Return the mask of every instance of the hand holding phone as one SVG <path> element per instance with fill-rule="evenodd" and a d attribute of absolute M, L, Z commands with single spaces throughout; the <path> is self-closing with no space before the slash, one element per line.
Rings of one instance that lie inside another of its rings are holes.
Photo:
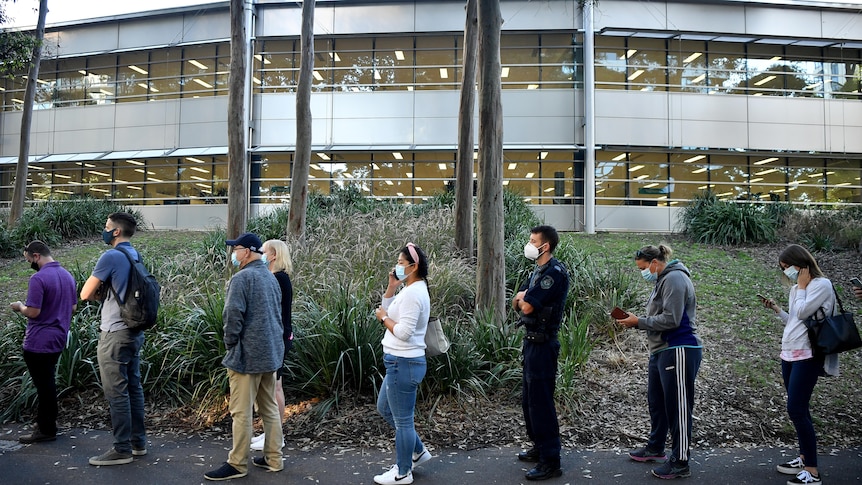
<path fill-rule="evenodd" d="M 619 320 L 627 318 L 629 314 L 625 311 L 619 308 L 620 307 L 616 307 L 610 312 L 611 317 L 615 319 L 615 320 Z"/>
<path fill-rule="evenodd" d="M 854 277 L 850 279 L 850 281 L 853 287 L 858 288 L 862 288 L 862 282 L 859 278 L 855 277 Z"/>

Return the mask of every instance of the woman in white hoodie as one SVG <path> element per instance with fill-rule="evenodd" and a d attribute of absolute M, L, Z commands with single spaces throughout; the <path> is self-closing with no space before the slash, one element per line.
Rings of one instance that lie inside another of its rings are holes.
<path fill-rule="evenodd" d="M 791 244 L 779 255 L 779 265 L 784 275 L 792 285 L 789 294 L 789 308 L 786 313 L 771 299 L 762 299 L 764 306 L 776 312 L 784 323 L 780 357 L 782 366 L 782 375 L 787 394 L 787 411 L 796 431 L 801 456 L 791 461 L 777 466 L 778 472 L 796 476 L 787 482 L 787 485 L 821 483 L 817 465 L 817 451 L 816 436 L 810 411 L 810 399 L 818 379 L 824 370 L 825 356 L 814 354 L 804 321 L 821 310 L 827 315 L 831 315 L 835 306 L 835 291 L 830 280 L 825 277 L 811 253 L 802 246 Z"/>

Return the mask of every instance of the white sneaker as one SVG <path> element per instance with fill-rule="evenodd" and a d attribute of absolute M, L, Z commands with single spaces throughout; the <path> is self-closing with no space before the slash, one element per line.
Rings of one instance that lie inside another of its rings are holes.
<path fill-rule="evenodd" d="M 263 441 L 265 438 L 265 433 L 262 434 L 257 436 L 255 436 L 251 439 L 251 443 L 254 443 L 259 441 Z"/>
<path fill-rule="evenodd" d="M 424 448 L 420 453 L 413 453 L 412 459 L 413 467 L 418 466 L 430 460 L 433 457 L 427 449 L 428 448 Z"/>
<path fill-rule="evenodd" d="M 397 463 L 388 471 L 383 474 L 374 477 L 374 482 L 380 485 L 390 485 L 413 484 L 413 479 L 412 470 L 407 472 L 408 473 L 402 476 L 397 475 L 399 471 Z"/>
<path fill-rule="evenodd" d="M 265 443 L 265 439 L 260 439 L 256 441 L 252 440 L 250 447 L 251 450 L 258 451 L 263 451 L 263 450 Z M 280 448 L 284 448 L 285 444 L 284 440 L 282 440 Z"/>

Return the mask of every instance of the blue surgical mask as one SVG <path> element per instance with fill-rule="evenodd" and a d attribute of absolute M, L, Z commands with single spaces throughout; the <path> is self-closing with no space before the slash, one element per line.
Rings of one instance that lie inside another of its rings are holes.
<path fill-rule="evenodd" d="M 783 270 L 784 274 L 794 283 L 796 283 L 798 278 L 799 271 L 793 266 L 788 266 L 787 268 Z"/>
<path fill-rule="evenodd" d="M 233 266 L 238 267 L 240 266 L 240 262 L 237 259 L 236 254 L 237 253 L 233 252 L 231 254 L 231 261 L 233 265 Z"/>
<path fill-rule="evenodd" d="M 102 238 L 105 243 L 106 244 L 110 245 L 113 240 L 116 236 L 113 235 L 114 230 L 103 230 L 102 234 Z"/>
<path fill-rule="evenodd" d="M 266 265 L 268 265 L 268 262 L 267 253 L 263 252 L 265 253 L 262 253 L 260 260 Z"/>
<path fill-rule="evenodd" d="M 396 278 L 400 281 L 403 281 L 407 276 L 405 273 L 405 267 L 400 265 L 396 265 L 395 268 L 395 274 Z"/>
<path fill-rule="evenodd" d="M 649 266 L 648 267 L 640 271 L 644 279 L 648 282 L 654 282 L 658 279 L 656 274 L 651 272 Z"/>

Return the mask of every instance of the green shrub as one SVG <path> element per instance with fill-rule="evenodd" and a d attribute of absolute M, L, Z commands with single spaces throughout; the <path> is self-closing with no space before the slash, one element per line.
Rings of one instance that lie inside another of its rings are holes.
<path fill-rule="evenodd" d="M 745 243 L 767 243 L 775 240 L 777 223 L 774 215 L 768 214 L 761 204 L 742 203 L 720 200 L 710 191 L 705 191 L 692 199 L 687 207 L 683 208 L 679 216 L 678 224 L 681 226 L 682 232 L 694 241 L 722 245 L 731 245 Z"/>

